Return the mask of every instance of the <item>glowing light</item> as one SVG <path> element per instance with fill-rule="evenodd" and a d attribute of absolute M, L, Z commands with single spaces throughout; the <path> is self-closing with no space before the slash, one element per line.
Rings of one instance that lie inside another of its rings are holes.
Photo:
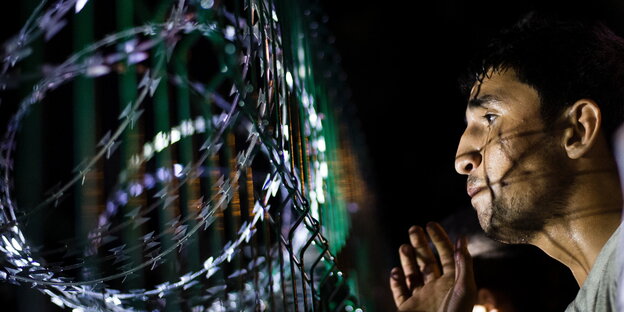
<path fill-rule="evenodd" d="M 306 74 L 306 70 L 304 66 L 303 65 L 299 67 L 299 76 L 303 78 L 305 78 Z"/>
<path fill-rule="evenodd" d="M 284 157 L 284 160 L 286 163 L 290 162 L 290 155 L 288 151 L 286 149 L 283 153 Z"/>
<path fill-rule="evenodd" d="M 130 187 L 130 195 L 134 196 L 132 197 L 136 197 L 138 196 L 142 193 L 143 189 L 143 186 L 139 183 L 133 183 Z"/>
<path fill-rule="evenodd" d="M 142 53 L 133 53 L 128 56 L 128 63 L 130 64 L 134 64 L 139 63 L 147 59 L 148 57 L 149 56 L 145 53 L 141 52 Z"/>
<path fill-rule="evenodd" d="M 193 134 L 195 130 L 194 126 L 193 128 L 193 124 L 190 120 L 186 120 L 181 123 L 180 127 L 181 135 L 185 137 Z"/>
<path fill-rule="evenodd" d="M 77 0 L 77 1 L 75 5 L 75 13 L 79 13 L 84 7 L 87 4 L 88 0 Z"/>
<path fill-rule="evenodd" d="M 319 171 L 320 171 L 321 176 L 325 178 L 328 176 L 328 167 L 327 162 L 323 162 L 325 161 L 321 162 Z"/>
<path fill-rule="evenodd" d="M 170 171 L 167 169 L 162 167 L 157 169 L 157 175 L 156 173 L 157 178 L 161 181 L 166 182 L 170 181 L 171 175 L 170 176 Z"/>
<path fill-rule="evenodd" d="M 320 217 L 319 212 L 319 206 L 316 198 L 311 198 L 311 211 L 312 217 L 316 219 L 317 220 L 319 220 Z"/>
<path fill-rule="evenodd" d="M 11 243 L 12 241 L 12 246 L 13 246 L 15 250 L 20 251 L 22 251 L 22 247 L 19 243 L 15 238 L 12 238 Z"/>
<path fill-rule="evenodd" d="M 228 262 L 231 262 L 232 257 L 234 253 L 234 249 L 233 246 L 231 247 L 226 249 L 225 252 L 226 257 Z"/>
<path fill-rule="evenodd" d="M 97 77 L 105 75 L 109 73 L 111 69 L 107 66 L 101 65 L 96 65 L 94 66 L 90 66 L 87 70 L 85 75 L 89 77 Z"/>
<path fill-rule="evenodd" d="M 151 174 L 146 174 L 144 177 L 143 182 L 144 186 L 148 189 L 150 189 L 154 187 L 156 182 L 154 178 Z"/>
<path fill-rule="evenodd" d="M 121 304 L 121 300 L 116 296 L 110 296 L 105 299 L 105 302 L 110 303 L 112 303 L 116 305 L 120 305 Z"/>
<path fill-rule="evenodd" d="M 181 133 L 180 132 L 177 128 L 173 128 L 171 131 L 170 136 L 170 142 L 171 144 L 175 143 L 179 141 L 181 137 Z"/>
<path fill-rule="evenodd" d="M 212 268 L 213 267 L 213 263 L 214 259 L 215 258 L 211 257 L 209 258 L 205 261 L 203 265 L 206 270 L 208 270 Z"/>
<path fill-rule="evenodd" d="M 151 143 L 148 143 L 143 146 L 143 158 L 147 160 L 150 159 L 153 155 L 154 151 L 153 146 Z"/>
<path fill-rule="evenodd" d="M 314 125 L 316 124 L 317 120 L 317 114 L 313 110 L 310 114 L 309 119 L 311 124 Z"/>
<path fill-rule="evenodd" d="M 136 38 L 135 40 L 130 40 L 125 42 L 123 46 L 124 50 L 124 52 L 129 53 L 133 52 L 135 50 L 137 42 Z"/>
<path fill-rule="evenodd" d="M 301 99 L 302 104 L 307 108 L 309 108 L 310 104 L 309 99 L 305 90 L 303 90 L 302 93 L 303 93 Z"/>
<path fill-rule="evenodd" d="M 286 81 L 288 86 L 292 89 L 293 85 L 293 78 L 290 72 L 286 72 Z"/>
<path fill-rule="evenodd" d="M 232 26 L 228 26 L 230 25 L 226 26 L 224 33 L 224 36 L 229 40 L 233 40 L 236 32 L 235 33 L 235 28 Z"/>
<path fill-rule="evenodd" d="M 475 305 L 473 308 L 472 312 L 487 312 L 487 308 L 486 310 L 485 306 L 479 305 Z"/>
<path fill-rule="evenodd" d="M 58 306 L 62 308 L 65 306 L 63 301 L 61 299 L 54 295 L 51 295 L 51 301 Z"/>
<path fill-rule="evenodd" d="M 325 142 L 324 137 L 320 137 L 318 140 L 317 145 L 319 151 L 321 152 L 325 152 L 326 150 L 326 146 Z"/>
<path fill-rule="evenodd" d="M 154 149 L 158 152 L 162 151 L 165 148 L 169 145 L 169 136 L 163 132 L 159 132 L 156 136 L 154 140 Z"/>
<path fill-rule="evenodd" d="M 302 46 L 300 44 L 298 47 L 298 57 L 300 62 L 303 63 L 305 62 L 305 52 Z"/>
<path fill-rule="evenodd" d="M 311 190 L 309 194 L 310 200 L 310 205 L 311 213 L 312 217 L 318 220 L 320 216 L 319 213 L 318 207 L 317 196 L 316 192 L 313 190 Z"/>
<path fill-rule="evenodd" d="M 8 239 L 4 236 L 2 236 L 3 242 L 4 240 L 6 250 L 13 254 L 18 254 L 18 253 L 12 246 Z"/>
<path fill-rule="evenodd" d="M 200 116 L 195 119 L 195 130 L 200 133 L 202 133 L 206 131 L 205 122 L 204 118 Z"/>
<path fill-rule="evenodd" d="M 130 166 L 132 167 L 136 167 L 140 166 L 141 162 L 141 157 L 140 159 L 139 155 L 132 155 L 130 159 Z"/>
<path fill-rule="evenodd" d="M 128 195 L 126 192 L 120 191 L 115 194 L 117 195 L 116 197 L 118 202 L 122 205 L 123 205 L 127 204 L 128 200 Z"/>
<path fill-rule="evenodd" d="M 176 177 L 180 177 L 182 176 L 183 166 L 181 164 L 177 164 L 177 163 L 173 165 L 174 176 L 175 175 Z"/>
<path fill-rule="evenodd" d="M 161 132 L 157 133 L 152 142 L 145 143 L 143 147 L 142 158 L 138 155 L 134 155 L 130 157 L 130 164 L 134 167 L 140 166 L 141 162 L 149 160 L 153 157 L 155 152 L 160 152 L 169 146 L 180 141 L 183 138 L 194 134 L 195 133 L 202 133 L 206 131 L 205 120 L 202 116 L 198 116 L 195 120 L 185 120 L 181 122 L 179 126 L 173 128 L 167 132 Z"/>
<path fill-rule="evenodd" d="M 289 128 L 287 124 L 283 124 L 282 127 L 282 132 L 286 140 L 289 140 Z"/>
<path fill-rule="evenodd" d="M 322 191 L 319 191 L 317 188 L 317 194 L 318 192 L 317 198 L 319 203 L 321 204 L 325 203 L 325 197 Z M 323 189 L 321 188 L 320 188 L 321 190 Z"/>
<path fill-rule="evenodd" d="M 202 0 L 200 4 L 203 9 L 208 9 L 212 8 L 214 4 L 214 0 Z"/>

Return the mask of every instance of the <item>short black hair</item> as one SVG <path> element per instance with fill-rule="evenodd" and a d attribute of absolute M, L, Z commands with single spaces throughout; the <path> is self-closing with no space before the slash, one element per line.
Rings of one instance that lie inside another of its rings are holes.
<path fill-rule="evenodd" d="M 595 100 L 602 112 L 602 129 L 611 147 L 612 135 L 624 119 L 624 40 L 599 21 L 566 17 L 559 17 L 549 14 L 530 12 L 514 25 L 503 31 L 478 53 L 464 75 L 459 78 L 463 93 L 467 97 L 473 84 L 487 76 L 490 71 L 514 70 L 519 80 L 534 88 L 540 97 L 542 118 L 547 126 L 554 125 L 557 118 L 569 106 L 578 100 L 585 98 Z"/>

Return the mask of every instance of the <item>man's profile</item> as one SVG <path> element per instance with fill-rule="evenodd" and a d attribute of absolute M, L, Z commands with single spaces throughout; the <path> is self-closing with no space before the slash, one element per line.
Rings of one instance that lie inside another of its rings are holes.
<path fill-rule="evenodd" d="M 459 142 L 455 164 L 457 172 L 467 177 L 467 192 L 478 215 L 480 225 L 488 236 L 505 243 L 534 245 L 569 268 L 581 289 L 566 311 L 616 311 L 617 279 L 621 264 L 615 262 L 617 239 L 621 221 L 622 193 L 617 167 L 611 149 L 611 136 L 624 119 L 624 41 L 600 23 L 573 21 L 528 15 L 515 26 L 501 33 L 484 51 L 470 69 L 465 85 L 467 93 L 466 128 Z M 414 226 L 408 230 L 411 244 L 400 246 L 401 268 L 393 269 L 390 283 L 397 308 L 401 311 L 471 311 L 475 295 L 475 288 L 470 255 L 467 250 L 465 240 L 458 240 L 454 248 L 440 224 L 430 223 L 427 227 L 429 239 L 422 228 Z M 439 253 L 440 267 L 428 244 L 430 239 Z"/>

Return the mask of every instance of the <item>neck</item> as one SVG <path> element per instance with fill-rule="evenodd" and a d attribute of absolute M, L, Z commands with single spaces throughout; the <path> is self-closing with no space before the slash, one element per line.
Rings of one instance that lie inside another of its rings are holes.
<path fill-rule="evenodd" d="M 571 270 L 579 286 L 583 284 L 594 264 L 598 255 L 605 244 L 615 231 L 621 222 L 622 198 L 618 175 L 613 172 L 609 173 L 595 174 L 579 177 L 575 189 L 571 198 L 564 217 L 549 222 L 541 232 L 537 234 L 531 242 L 553 258 L 561 262 Z"/>

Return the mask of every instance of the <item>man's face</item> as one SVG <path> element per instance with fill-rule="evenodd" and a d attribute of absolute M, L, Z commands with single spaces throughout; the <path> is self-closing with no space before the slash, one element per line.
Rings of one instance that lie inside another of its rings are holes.
<path fill-rule="evenodd" d="M 481 83 L 477 82 L 472 89 L 466 113 L 467 127 L 460 140 L 455 162 L 456 170 L 461 174 L 467 175 L 467 191 L 472 198 L 471 202 L 477 212 L 481 226 L 490 237 L 508 243 L 528 243 L 535 234 L 542 229 L 549 220 L 561 213 L 562 209 L 567 203 L 570 187 L 573 182 L 569 160 L 560 141 L 560 130 L 546 130 L 540 112 L 540 101 L 537 91 L 528 85 L 517 80 L 515 73 L 511 70 L 493 73 L 490 78 L 485 78 Z"/>

